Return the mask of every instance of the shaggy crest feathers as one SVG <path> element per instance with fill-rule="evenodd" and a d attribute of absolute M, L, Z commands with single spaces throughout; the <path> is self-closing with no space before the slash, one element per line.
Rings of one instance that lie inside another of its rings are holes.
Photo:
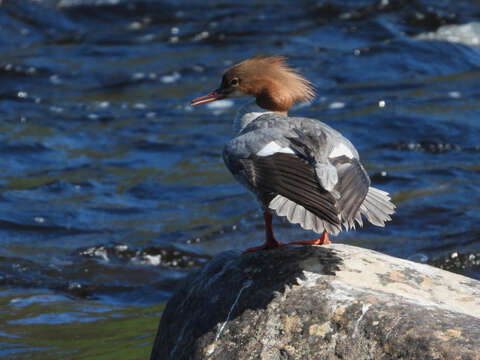
<path fill-rule="evenodd" d="M 287 111 L 290 106 L 297 102 L 311 101 L 314 98 L 315 94 L 313 85 L 298 72 L 287 64 L 285 57 L 281 56 L 256 56 L 236 64 L 225 73 L 225 78 L 230 79 L 237 76 L 240 79 L 241 89 L 246 93 L 257 97 L 257 104 L 264 108 L 275 111 Z"/>

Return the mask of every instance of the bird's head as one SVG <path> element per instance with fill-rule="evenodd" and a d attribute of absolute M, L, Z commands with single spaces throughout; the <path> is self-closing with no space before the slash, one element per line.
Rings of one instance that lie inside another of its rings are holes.
<path fill-rule="evenodd" d="M 255 97 L 257 104 L 264 109 L 280 113 L 286 113 L 294 103 L 313 100 L 314 94 L 313 85 L 295 70 L 288 66 L 283 56 L 263 56 L 261 57 L 254 57 L 243 61 L 233 66 L 224 73 L 220 87 L 207 95 L 192 100 L 191 105 L 198 105 L 226 98 L 243 97 Z"/>

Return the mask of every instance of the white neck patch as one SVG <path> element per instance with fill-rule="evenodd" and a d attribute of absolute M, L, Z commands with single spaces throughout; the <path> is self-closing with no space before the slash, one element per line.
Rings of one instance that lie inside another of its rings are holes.
<path fill-rule="evenodd" d="M 237 133 L 241 132 L 247 125 L 258 117 L 265 114 L 274 112 L 262 108 L 255 103 L 256 102 L 251 102 L 241 107 L 238 111 L 234 120 L 234 132 Z"/>

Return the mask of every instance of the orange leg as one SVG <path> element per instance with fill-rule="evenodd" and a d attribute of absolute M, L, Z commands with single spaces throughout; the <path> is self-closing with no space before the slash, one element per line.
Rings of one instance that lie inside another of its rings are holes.
<path fill-rule="evenodd" d="M 328 237 L 328 232 L 325 230 L 324 230 L 321 237 L 318 238 L 314 240 L 310 240 L 298 241 L 291 242 L 288 244 L 294 244 L 313 245 L 326 245 L 331 244 L 331 242 Z"/>
<path fill-rule="evenodd" d="M 265 211 L 263 215 L 264 216 L 265 226 L 265 230 L 266 240 L 264 244 L 260 246 L 256 247 L 249 248 L 244 251 L 243 254 L 256 251 L 263 250 L 272 249 L 286 244 L 279 242 L 275 239 L 275 238 L 273 234 L 272 219 L 272 214 L 269 212 Z"/>

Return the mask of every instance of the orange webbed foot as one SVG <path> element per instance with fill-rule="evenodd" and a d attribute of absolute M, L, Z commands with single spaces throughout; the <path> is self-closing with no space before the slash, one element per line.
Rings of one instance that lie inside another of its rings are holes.
<path fill-rule="evenodd" d="M 331 244 L 331 242 L 328 237 L 328 232 L 325 230 L 324 230 L 321 237 L 318 238 L 314 240 L 310 240 L 296 241 L 290 242 L 289 244 L 311 245 L 326 245 Z"/>

